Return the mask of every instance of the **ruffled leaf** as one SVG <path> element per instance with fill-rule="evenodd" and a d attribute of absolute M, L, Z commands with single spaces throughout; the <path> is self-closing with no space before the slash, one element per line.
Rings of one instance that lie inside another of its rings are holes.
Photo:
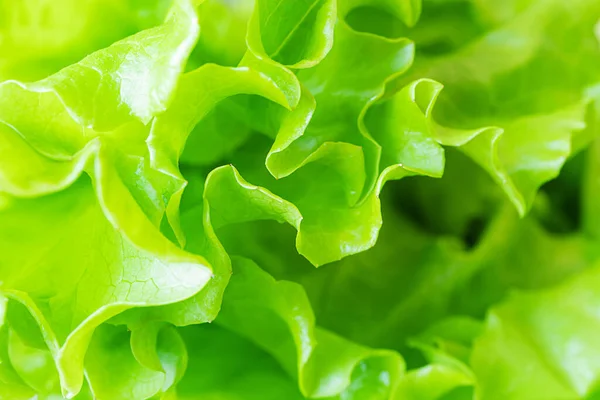
<path fill-rule="evenodd" d="M 557 176 L 560 169 L 572 152 L 571 145 L 574 136 L 586 126 L 585 113 L 592 96 L 587 89 L 599 82 L 600 76 L 594 66 L 600 59 L 597 39 L 593 37 L 593 28 L 600 10 L 596 2 L 583 0 L 569 5 L 553 1 L 529 2 L 509 2 L 514 8 L 506 4 L 495 5 L 490 2 L 477 2 L 477 12 L 500 18 L 502 22 L 493 23 L 479 36 L 457 46 L 446 53 L 420 58 L 407 78 L 398 79 L 392 86 L 405 84 L 407 79 L 417 77 L 434 78 L 446 87 L 433 111 L 434 120 L 438 123 L 435 135 L 440 143 L 459 147 L 491 175 L 505 192 L 520 214 L 524 215 L 531 207 L 535 194 L 541 185 Z M 501 16 L 511 12 L 512 20 Z M 454 127 L 449 129 L 438 125 Z M 437 8 L 431 7 L 433 14 Z"/>
<path fill-rule="evenodd" d="M 404 367 L 401 358 L 392 351 L 372 350 L 347 341 L 336 335 L 316 327 L 310 304 L 302 288 L 297 284 L 283 281 L 277 282 L 252 262 L 245 259 L 234 259 L 235 273 L 227 289 L 222 311 L 217 319 L 217 323 L 251 340 L 273 356 L 291 376 L 298 380 L 299 389 L 308 398 L 325 398 L 357 399 L 367 395 L 369 399 L 390 398 Z"/>

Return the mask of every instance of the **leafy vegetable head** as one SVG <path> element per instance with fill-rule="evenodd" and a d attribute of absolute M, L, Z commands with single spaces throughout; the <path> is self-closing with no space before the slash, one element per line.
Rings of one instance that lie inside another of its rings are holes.
<path fill-rule="evenodd" d="M 600 367 L 596 357 L 598 230 L 600 83 L 600 2 L 593 0 L 308 0 L 0 1 L 0 399 L 38 398 L 274 400 L 289 399 L 367 400 L 596 398 Z"/>

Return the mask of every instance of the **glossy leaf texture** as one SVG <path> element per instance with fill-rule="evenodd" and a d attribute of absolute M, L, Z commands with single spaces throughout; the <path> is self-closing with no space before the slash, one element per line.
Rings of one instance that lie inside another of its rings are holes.
<path fill-rule="evenodd" d="M 193 400 L 249 400 L 592 399 L 598 396 L 597 328 L 598 198 L 600 95 L 600 2 L 593 0 L 124 0 L 0 1 L 0 399 Z"/>
<path fill-rule="evenodd" d="M 31 84 L 9 81 L 2 82 L 1 132 L 2 150 L 2 191 L 8 198 L 2 208 L 1 243 L 4 255 L 1 262 L 3 295 L 21 305 L 21 312 L 13 317 L 18 325 L 25 317 L 24 308 L 32 315 L 23 330 L 14 327 L 26 344 L 47 348 L 57 368 L 63 393 L 70 397 L 80 391 L 83 381 L 85 352 L 95 328 L 113 316 L 131 307 L 166 304 L 187 299 L 204 287 L 212 274 L 210 266 L 203 257 L 184 252 L 160 233 L 160 222 L 174 185 L 169 177 L 152 168 L 145 140 L 147 129 L 140 121 L 159 112 L 161 107 L 168 102 L 198 31 L 193 3 L 179 1 L 174 3 L 163 24 L 142 32 L 97 52 L 45 79 Z M 138 101 L 138 82 L 142 82 L 151 101 Z M 159 80 L 147 79 L 157 71 L 161 75 Z M 26 115 L 40 115 L 35 119 L 27 119 Z M 161 65 L 163 72 L 152 68 Z"/>

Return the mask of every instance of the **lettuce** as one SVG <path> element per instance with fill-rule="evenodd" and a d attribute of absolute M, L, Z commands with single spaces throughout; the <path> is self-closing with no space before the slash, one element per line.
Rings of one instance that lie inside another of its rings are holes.
<path fill-rule="evenodd" d="M 600 190 L 600 3 L 595 0 L 173 0 L 0 1 L 0 398 L 7 399 L 193 400 L 282 399 L 376 400 L 493 399 L 591 399 L 599 396 L 598 313 Z"/>

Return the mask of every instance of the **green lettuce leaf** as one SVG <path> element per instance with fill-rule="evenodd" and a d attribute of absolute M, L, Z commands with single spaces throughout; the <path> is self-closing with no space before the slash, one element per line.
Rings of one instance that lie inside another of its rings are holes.
<path fill-rule="evenodd" d="M 593 398 L 598 397 L 594 306 L 598 253 L 598 141 L 600 114 L 600 6 L 593 0 L 355 0 L 170 0 L 0 1 L 0 331 L 0 397 L 11 399 L 289 399 L 363 400 Z"/>
<path fill-rule="evenodd" d="M 95 332 L 85 359 L 86 374 L 92 392 L 95 398 L 104 399 L 133 399 L 150 398 L 154 396 L 165 397 L 174 392 L 174 386 L 180 379 L 187 366 L 187 350 L 183 340 L 175 328 L 166 324 L 155 324 L 130 332 L 123 326 L 113 326 L 105 324 Z"/>
<path fill-rule="evenodd" d="M 224 166 L 211 171 L 204 184 L 202 179 L 198 182 L 204 186 L 200 191 L 202 199 L 198 201 L 186 212 L 183 225 L 184 231 L 194 232 L 188 237 L 187 250 L 196 254 L 204 254 L 212 266 L 214 273 L 213 277 L 198 294 L 183 301 L 165 306 L 134 310 L 115 320 L 121 323 L 126 323 L 133 326 L 150 321 L 166 321 L 179 326 L 209 322 L 215 319 L 220 309 L 224 290 L 232 274 L 231 261 L 215 233 L 215 229 L 226 225 L 255 220 L 271 219 L 280 222 L 285 222 L 297 227 L 301 219 L 296 207 L 262 188 L 254 186 L 245 181 L 232 166 Z"/>
<path fill-rule="evenodd" d="M 336 17 L 336 1 L 330 0 L 317 0 L 294 2 L 288 2 L 280 0 L 258 0 L 255 4 L 254 10 L 249 22 L 247 37 L 247 43 L 250 51 L 254 53 L 259 59 L 268 58 L 293 68 L 307 68 L 315 66 L 326 56 L 333 44 L 333 33 Z"/>
<path fill-rule="evenodd" d="M 482 319 L 487 308 L 502 300 L 512 288 L 533 289 L 551 286 L 582 271 L 598 258 L 597 246 L 579 233 L 559 234 L 547 231 L 541 218 L 542 204 L 534 209 L 535 213 L 526 219 L 520 219 L 512 207 L 502 202 L 502 193 L 496 189 L 494 182 L 468 158 L 456 151 L 448 152 L 448 167 L 442 179 L 407 178 L 394 190 L 383 196 L 385 221 L 377 244 L 373 249 L 315 270 L 289 245 L 295 234 L 289 227 L 267 223 L 225 227 L 218 233 L 227 251 L 251 258 L 276 277 L 300 282 L 307 292 L 318 319 L 323 326 L 355 341 L 373 346 L 400 349 L 411 365 L 413 360 L 405 341 L 447 315 L 466 314 Z M 439 200 L 450 188 L 461 189 L 445 197 L 442 205 Z"/>
<path fill-rule="evenodd" d="M 559 286 L 541 292 L 521 292 L 513 294 L 508 301 L 492 309 L 487 317 L 485 330 L 482 336 L 476 340 L 472 357 L 473 368 L 478 377 L 478 395 L 484 398 L 522 399 L 547 398 L 593 398 L 597 393 L 597 383 L 599 370 L 595 330 L 598 319 L 595 312 L 597 299 L 598 268 L 594 267 Z"/>
<path fill-rule="evenodd" d="M 436 79 L 446 87 L 438 100 L 433 115 L 435 122 L 453 129 L 437 126 L 433 134 L 442 144 L 457 146 L 485 169 L 499 184 L 522 215 L 531 207 L 535 193 L 542 184 L 557 176 L 562 166 L 571 153 L 571 141 L 586 127 L 585 115 L 587 107 L 594 97 L 588 89 L 600 81 L 597 68 L 593 67 L 599 60 L 598 42 L 593 33 L 599 11 L 597 2 L 581 0 L 568 5 L 556 1 L 549 0 L 536 2 L 520 1 L 496 4 L 490 1 L 477 1 L 471 10 L 474 19 L 497 18 L 508 13 L 511 17 L 503 17 L 488 26 L 484 25 L 481 33 L 449 50 L 431 51 L 418 58 L 407 78 L 397 79 L 393 86 L 401 87 L 406 80 L 419 76 Z M 433 15 L 444 10 L 433 5 L 429 9 Z M 477 139 L 473 138 L 473 133 L 480 133 Z"/>
<path fill-rule="evenodd" d="M 418 336 L 409 340 L 410 346 L 420 350 L 427 360 L 428 364 L 419 368 L 409 371 L 401 382 L 399 390 L 400 398 L 419 399 L 473 398 L 473 386 L 477 381 L 468 363 L 474 339 L 480 335 L 482 327 L 480 322 L 469 318 L 459 317 L 454 317 L 440 321 Z"/>
<path fill-rule="evenodd" d="M 227 289 L 222 311 L 215 322 L 251 340 L 278 360 L 286 372 L 297 380 L 300 390 L 307 398 L 374 399 L 388 399 L 393 393 L 404 367 L 401 357 L 392 351 L 367 349 L 315 326 L 314 316 L 304 290 L 295 283 L 283 281 L 277 282 L 254 263 L 245 259 L 234 259 L 234 275 Z"/>
<path fill-rule="evenodd" d="M 0 230 L 2 252 L 7 254 L 0 263 L 3 295 L 22 303 L 33 316 L 56 364 L 65 395 L 72 396 L 78 392 L 83 382 L 84 355 L 94 329 L 104 321 L 130 307 L 166 304 L 183 300 L 198 292 L 211 277 L 210 267 L 203 258 L 182 251 L 160 233 L 158 226 L 173 190 L 169 178 L 149 165 L 149 157 L 145 142 L 146 129 L 141 123 L 166 107 L 198 32 L 193 4 L 177 0 L 162 25 L 139 33 L 98 52 L 44 80 L 30 84 L 8 81 L 1 84 L 0 101 L 2 152 L 10 156 L 1 160 L 2 191 L 7 194 L 7 205 L 3 207 Z M 26 117 L 33 112 L 41 117 L 33 120 Z M 147 88 L 145 96 L 139 97 L 141 87 Z"/>
<path fill-rule="evenodd" d="M 217 400 L 236 400 L 240 399 L 257 400 L 277 400 L 281 399 L 300 400 L 304 398 L 300 393 L 296 385 L 270 355 L 246 339 L 225 329 L 212 324 L 206 324 L 182 328 L 181 332 L 189 352 L 189 363 L 187 373 L 177 387 L 177 399 L 186 400 L 212 399 Z"/>
<path fill-rule="evenodd" d="M 9 338 L 11 334 L 10 329 L 6 320 L 7 306 L 8 302 L 6 298 L 2 298 L 0 302 L 0 390 L 0 396 L 7 398 L 11 396 L 16 399 L 28 399 L 35 395 L 35 391 L 25 383 L 16 370 L 12 363 L 8 352 Z"/>
<path fill-rule="evenodd" d="M 3 11 L 0 20 L 0 52 L 3 56 L 0 60 L 0 79 L 16 79 L 30 82 L 45 78 L 63 68 L 80 60 L 89 54 L 137 32 L 161 24 L 169 5 L 167 0 L 154 0 L 141 2 L 134 0 L 91 0 L 87 1 L 61 0 L 50 3 L 40 0 L 26 0 L 21 2 L 1 1 L 0 6 Z"/>

